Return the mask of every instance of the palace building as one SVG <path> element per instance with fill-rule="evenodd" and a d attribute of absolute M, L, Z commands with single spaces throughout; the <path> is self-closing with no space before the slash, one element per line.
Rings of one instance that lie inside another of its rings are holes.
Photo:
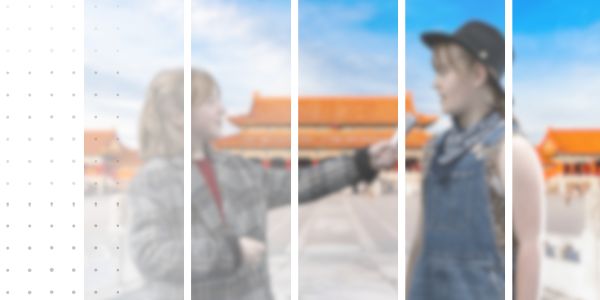
<path fill-rule="evenodd" d="M 299 166 L 317 164 L 322 160 L 347 153 L 393 136 L 397 127 L 398 101 L 396 96 L 300 96 L 299 101 Z M 229 117 L 229 121 L 239 129 L 236 133 L 222 137 L 214 143 L 216 148 L 259 161 L 266 167 L 290 167 L 291 127 L 290 117 L 291 109 L 289 97 L 265 96 L 255 93 L 249 112 Z M 123 189 L 135 173 L 141 162 L 137 151 L 122 144 L 115 130 L 89 129 L 85 131 L 85 167 L 86 189 L 95 190 Z M 406 136 L 406 161 L 407 171 L 419 171 L 423 147 L 430 138 L 427 128 L 436 121 L 437 117 L 420 113 L 416 109 L 411 95 L 407 94 L 405 99 L 406 113 L 411 114 L 416 118 L 416 125 Z"/>
<path fill-rule="evenodd" d="M 588 190 L 591 186 L 598 183 L 597 177 L 600 176 L 600 129 L 563 129 L 549 128 L 543 139 L 537 148 L 543 166 L 548 188 L 554 190 L 569 194 L 573 192 L 579 193 L 583 193 Z"/>
<path fill-rule="evenodd" d="M 397 98 L 393 96 L 300 96 L 299 101 L 299 165 L 316 164 L 321 160 L 336 156 L 393 136 L 397 127 Z M 265 96 L 258 94 L 254 94 L 252 107 L 248 113 L 230 117 L 230 121 L 240 129 L 238 133 L 222 138 L 214 145 L 219 149 L 227 150 L 249 158 L 259 160 L 266 166 L 290 166 L 290 121 L 291 109 L 289 97 L 277 97 Z"/>
<path fill-rule="evenodd" d="M 396 130 L 398 120 L 397 116 L 398 102 L 396 96 L 300 96 L 299 101 L 299 165 L 315 164 L 324 159 L 346 153 L 393 136 Z M 217 141 L 215 147 L 226 150 L 260 161 L 266 166 L 290 166 L 290 97 L 278 97 L 264 96 L 257 93 L 253 98 L 253 103 L 250 110 L 247 114 L 232 116 L 229 120 L 240 129 L 238 133 L 223 138 Z M 407 94 L 405 102 L 406 112 L 415 116 L 418 125 L 406 136 L 407 155 L 406 164 L 412 170 L 418 170 L 423 147 L 430 138 L 430 134 L 426 131 L 427 127 L 436 121 L 437 117 L 420 113 L 415 108 L 411 95 Z"/>
<path fill-rule="evenodd" d="M 544 168 L 547 189 L 546 200 L 546 232 L 544 236 L 545 252 L 544 265 L 551 269 L 562 271 L 545 277 L 543 284 L 552 287 L 554 292 L 575 299 L 598 299 L 600 291 L 595 285 L 600 279 L 598 271 L 600 264 L 600 194 L 600 129 L 563 129 L 549 128 L 537 149 Z M 565 283 L 564 277 L 575 279 Z"/>
<path fill-rule="evenodd" d="M 115 129 L 86 129 L 84 133 L 84 173 L 86 189 L 86 193 L 94 193 L 121 190 L 125 189 L 128 183 L 134 175 L 141 162 L 137 151 L 129 148 L 122 144 Z"/>
<path fill-rule="evenodd" d="M 549 128 L 538 148 L 539 152 L 545 167 L 545 169 L 550 172 L 546 174 L 550 176 L 557 174 L 557 172 L 567 175 L 576 175 L 580 174 L 589 175 L 600 175 L 600 129 L 559 129 Z"/>
<path fill-rule="evenodd" d="M 406 147 L 405 159 L 407 172 L 417 172 L 421 171 L 421 165 L 420 163 L 423 157 L 423 150 L 428 141 L 431 139 L 431 135 L 427 130 L 427 128 L 437 121 L 437 116 L 425 114 L 418 112 L 415 107 L 412 95 L 411 93 L 407 93 L 405 100 L 406 114 L 411 114 L 415 119 L 415 125 L 408 133 L 405 139 Z"/>

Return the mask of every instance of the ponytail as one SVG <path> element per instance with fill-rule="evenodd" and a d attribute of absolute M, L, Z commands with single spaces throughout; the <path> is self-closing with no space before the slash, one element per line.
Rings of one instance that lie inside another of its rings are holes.
<path fill-rule="evenodd" d="M 493 110 L 497 113 L 503 118 L 505 118 L 505 95 L 504 91 L 498 82 L 496 82 L 488 75 L 489 80 L 488 85 L 491 90 L 493 94 Z"/>

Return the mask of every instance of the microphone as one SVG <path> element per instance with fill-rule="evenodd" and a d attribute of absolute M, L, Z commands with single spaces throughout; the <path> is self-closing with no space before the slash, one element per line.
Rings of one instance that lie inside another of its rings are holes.
<path fill-rule="evenodd" d="M 416 127 L 416 118 L 411 114 L 407 114 L 405 120 L 405 131 L 407 135 L 409 131 L 415 127 Z M 393 146 L 398 147 L 398 131 L 396 131 L 393 137 L 389 139 L 389 143 Z"/>

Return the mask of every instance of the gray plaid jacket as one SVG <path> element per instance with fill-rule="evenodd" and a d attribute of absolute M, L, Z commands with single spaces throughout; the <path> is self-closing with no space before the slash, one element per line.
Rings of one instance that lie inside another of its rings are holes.
<path fill-rule="evenodd" d="M 252 269 L 241 261 L 238 238 L 245 235 L 264 242 L 268 209 L 291 204 L 291 172 L 283 169 L 265 169 L 259 164 L 244 158 L 223 153 L 212 153 L 212 159 L 223 201 L 226 223 L 222 221 L 209 189 L 195 165 L 191 166 L 192 196 L 192 298 L 199 300 L 272 300 L 266 256 L 259 268 Z M 141 169 L 132 182 L 129 191 L 129 201 L 131 216 L 130 236 L 132 256 L 140 272 L 146 279 L 146 287 L 129 295 L 123 295 L 122 299 L 167 300 L 182 300 L 183 263 L 183 160 L 179 158 L 159 158 L 148 161 Z M 310 201 L 365 179 L 370 181 L 375 175 L 374 171 L 365 167 L 366 152 L 362 151 L 362 155 L 344 156 L 330 159 L 316 166 L 300 169 L 299 174 L 299 202 Z"/>

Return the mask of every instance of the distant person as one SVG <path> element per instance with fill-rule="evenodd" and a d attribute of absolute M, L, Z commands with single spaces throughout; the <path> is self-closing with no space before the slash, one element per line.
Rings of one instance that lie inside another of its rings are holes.
<path fill-rule="evenodd" d="M 221 101 L 221 92 L 214 78 L 206 72 L 198 69 L 192 71 L 192 162 L 183 161 L 183 71 L 179 69 L 164 71 L 157 75 L 150 86 L 140 124 L 141 151 L 145 162 L 131 184 L 129 195 L 132 226 L 130 236 L 133 258 L 146 283 L 131 299 L 143 299 L 182 300 L 183 265 L 183 163 L 191 163 L 192 215 L 191 267 L 192 271 L 192 300 L 272 300 L 265 245 L 267 222 L 267 213 L 270 209 L 291 204 L 291 171 L 281 168 L 264 169 L 259 163 L 242 157 L 214 150 L 210 144 L 221 135 L 224 110 Z M 329 159 L 316 166 L 300 169 L 298 186 L 300 203 L 314 200 L 345 187 L 372 181 L 380 170 L 395 165 L 397 158 L 396 148 L 388 141 L 382 141 L 367 148 L 357 150 L 352 154 Z"/>
<path fill-rule="evenodd" d="M 504 91 L 500 83 L 504 70 L 504 38 L 498 30 L 483 22 L 473 21 L 465 24 L 455 33 L 429 32 L 422 35 L 423 41 L 433 51 L 433 66 L 436 74 L 434 87 L 440 97 L 442 109 L 452 120 L 451 126 L 426 147 L 425 152 L 422 187 L 423 220 L 411 263 L 408 300 L 504 300 Z"/>

